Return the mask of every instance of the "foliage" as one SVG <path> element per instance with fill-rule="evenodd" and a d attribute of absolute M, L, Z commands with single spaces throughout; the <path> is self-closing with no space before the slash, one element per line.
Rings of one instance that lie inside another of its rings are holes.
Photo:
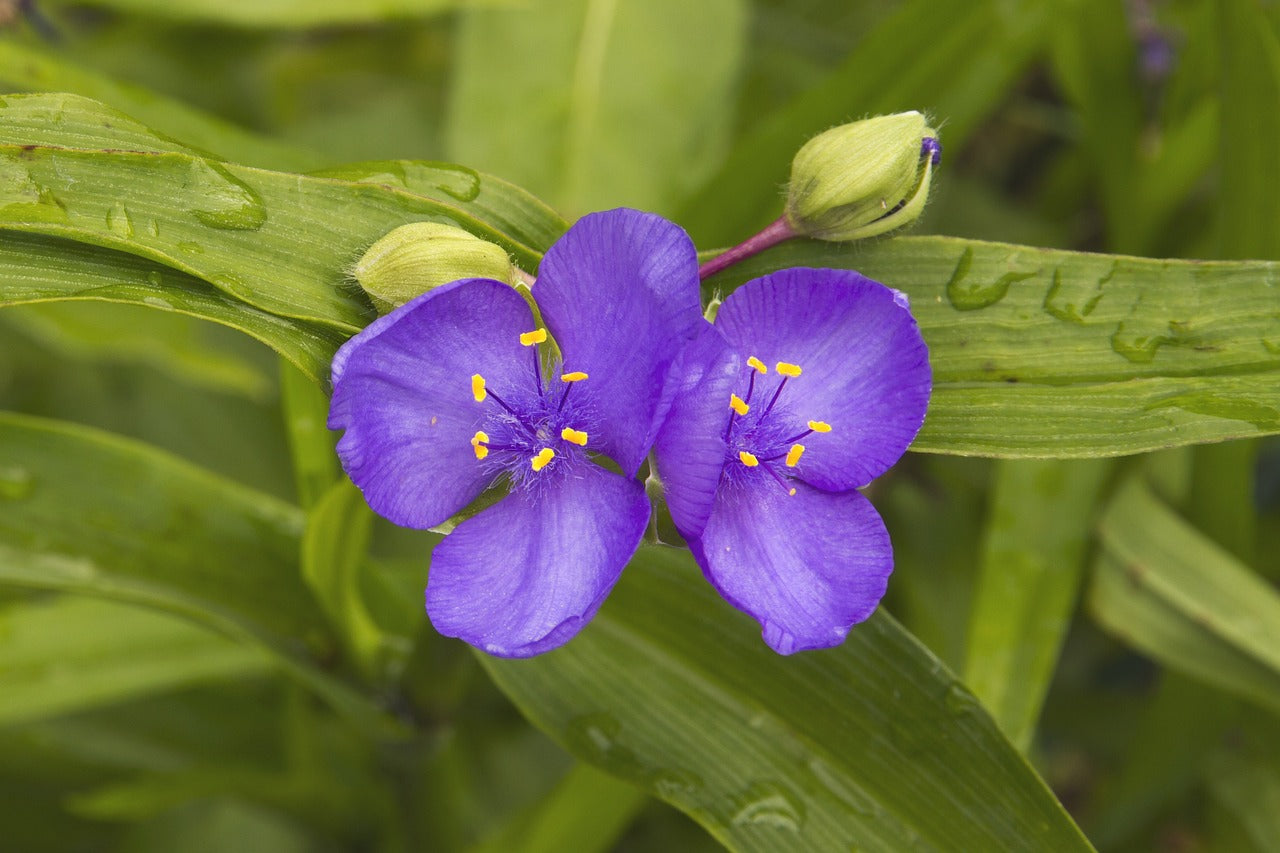
<path fill-rule="evenodd" d="M 1280 118 L 1280 11 L 1258 0 L 899 0 L 890 4 L 831 0 L 536 0 L 522 5 L 436 0 L 49 1 L 12 5 L 0 46 L 0 212 L 0 827 L 17 850 L 810 850 L 1276 850 L 1280 770 L 1280 443 L 1280 223 L 1275 146 Z M 565 648 L 528 660 L 490 659 L 433 632 L 421 609 L 433 533 L 408 533 L 376 519 L 338 468 L 326 422 L 329 359 L 376 311 L 351 277 L 362 252 L 397 226 L 428 220 L 496 242 L 529 274 L 571 221 L 593 209 L 636 205 L 679 221 L 705 253 L 741 241 L 779 215 L 790 158 L 806 139 L 840 121 L 913 108 L 926 112 L 945 149 L 929 209 L 914 233 L 851 244 L 790 241 L 707 279 L 708 301 L 761 274 L 797 265 L 856 269 L 907 293 L 931 353 L 936 391 L 914 452 L 868 491 L 891 531 L 897 560 L 885 606 L 838 648 L 780 658 L 763 646 L 756 626 L 717 598 L 683 549 L 645 544 L 595 621 Z"/>

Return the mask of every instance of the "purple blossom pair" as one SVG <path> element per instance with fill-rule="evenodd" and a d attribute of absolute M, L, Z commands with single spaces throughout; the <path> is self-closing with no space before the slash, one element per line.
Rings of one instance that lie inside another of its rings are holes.
<path fill-rule="evenodd" d="M 710 581 L 730 603 L 759 620 L 767 643 L 780 653 L 831 646 L 877 607 L 893 564 L 888 534 L 871 504 L 857 491 L 898 460 L 922 424 L 931 384 L 926 350 L 902 295 L 849 270 L 791 269 L 751 281 L 727 297 L 713 326 L 701 317 L 697 254 L 685 232 L 658 216 L 622 209 L 584 216 L 546 253 L 532 292 L 541 321 L 518 291 L 498 281 L 471 278 L 434 289 L 375 322 L 343 346 L 334 360 L 330 428 L 346 430 L 337 447 L 345 469 L 375 511 L 399 525 L 421 529 L 440 525 L 497 486 L 507 495 L 459 524 L 433 551 L 426 595 L 427 612 L 437 630 L 497 656 L 526 657 L 555 648 L 571 638 L 594 616 L 642 539 L 651 508 L 637 473 L 652 449 L 672 518 Z"/>

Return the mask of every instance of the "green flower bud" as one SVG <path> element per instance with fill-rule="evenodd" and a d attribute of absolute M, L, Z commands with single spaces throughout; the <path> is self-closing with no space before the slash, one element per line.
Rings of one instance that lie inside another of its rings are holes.
<path fill-rule="evenodd" d="M 797 234 L 830 241 L 854 240 L 879 235 L 912 222 L 920 215 L 927 199 L 933 168 L 938 163 L 940 151 L 936 133 L 918 111 L 866 119 L 831 129 L 808 141 L 793 159 L 785 219 Z"/>
<path fill-rule="evenodd" d="M 350 272 L 381 313 L 385 313 L 438 286 L 459 279 L 483 277 L 514 284 L 519 279 L 505 250 L 458 227 L 433 222 L 415 222 L 398 227 L 375 242 L 364 254 Z"/>

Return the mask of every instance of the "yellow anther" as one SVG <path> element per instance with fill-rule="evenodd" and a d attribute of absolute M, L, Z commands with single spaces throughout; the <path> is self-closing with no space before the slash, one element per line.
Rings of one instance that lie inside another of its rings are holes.
<path fill-rule="evenodd" d="M 581 431 L 566 427 L 561 430 L 561 438 L 564 440 L 580 446 L 586 446 L 588 439 L 588 435 L 585 431 Z"/>
<path fill-rule="evenodd" d="M 735 394 L 731 394 L 730 404 L 730 408 L 734 410 L 738 415 L 743 415 L 747 414 L 750 408 L 747 403 Z"/>
<path fill-rule="evenodd" d="M 554 458 L 555 454 L 553 448 L 544 448 L 539 451 L 537 455 L 532 458 L 531 463 L 532 469 L 536 472 L 541 471 Z"/>
<path fill-rule="evenodd" d="M 808 428 L 814 432 L 823 433 L 827 433 L 831 431 L 831 426 L 825 422 L 819 421 L 811 420 L 807 422 Z"/>
<path fill-rule="evenodd" d="M 766 374 L 768 370 L 767 366 L 762 361 L 755 357 L 752 356 L 747 359 L 747 364 L 761 374 Z"/>
<path fill-rule="evenodd" d="M 756 467 L 759 463 L 758 459 L 752 454 L 746 451 L 739 451 L 739 458 L 744 465 L 748 467 Z"/>
<path fill-rule="evenodd" d="M 794 488 L 790 488 L 788 492 L 789 497 L 790 496 L 794 496 L 797 492 L 798 491 Z"/>
<path fill-rule="evenodd" d="M 547 338 L 547 332 L 543 327 L 532 331 L 520 334 L 520 343 L 525 346 L 530 346 L 545 342 Z"/>
<path fill-rule="evenodd" d="M 489 448 L 484 445 L 490 440 L 488 435 L 485 431 L 481 430 L 476 432 L 470 442 L 478 460 L 482 460 L 489 454 Z"/>
<path fill-rule="evenodd" d="M 576 371 L 562 374 L 561 381 L 567 383 L 571 383 L 581 381 L 587 379 L 589 375 L 585 372 Z"/>
<path fill-rule="evenodd" d="M 484 377 L 479 374 L 474 374 L 471 378 L 471 388 L 475 401 L 480 402 L 484 401 L 487 395 Z"/>
<path fill-rule="evenodd" d="M 477 460 L 482 460 L 486 458 L 490 451 L 486 446 L 478 444 L 472 446 Z"/>
<path fill-rule="evenodd" d="M 802 372 L 801 367 L 795 364 L 784 362 L 778 362 L 776 365 L 777 372 L 783 376 L 792 378 L 800 376 Z"/>
<path fill-rule="evenodd" d="M 806 448 L 801 444 L 793 444 L 785 458 L 785 464 L 789 467 L 795 467 L 799 461 Z"/>

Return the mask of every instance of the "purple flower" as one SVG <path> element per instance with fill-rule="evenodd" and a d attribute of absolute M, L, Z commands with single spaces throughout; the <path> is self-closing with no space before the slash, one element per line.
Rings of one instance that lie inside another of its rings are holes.
<path fill-rule="evenodd" d="M 716 318 L 684 352 L 679 369 L 682 379 L 655 447 L 670 513 L 708 579 L 729 602 L 761 622 L 765 641 L 779 654 L 838 645 L 853 625 L 871 615 L 883 595 L 893 563 L 889 536 L 877 512 L 858 490 L 888 469 L 903 453 L 922 425 L 931 387 L 927 350 L 903 295 L 852 271 L 796 268 L 749 281 L 726 298 Z"/>
<path fill-rule="evenodd" d="M 595 614 L 642 537 L 651 510 L 642 485 L 634 477 L 653 443 L 666 402 L 663 385 L 672 361 L 704 321 L 699 310 L 696 250 L 683 230 L 659 217 L 627 209 L 584 216 L 545 255 L 532 294 L 546 327 L 539 326 L 524 298 L 508 285 L 484 278 L 459 281 L 435 289 L 376 321 L 344 345 L 335 358 L 329 428 L 346 430 L 337 448 L 345 469 L 375 511 L 403 527 L 427 528 L 441 524 L 500 481 L 510 484 L 509 495 L 459 524 L 433 551 L 426 595 L 427 612 L 436 628 L 497 656 L 528 657 L 564 644 Z M 596 455 L 612 458 L 621 475 L 595 462 Z M 554 341 L 562 358 L 549 353 Z"/>

